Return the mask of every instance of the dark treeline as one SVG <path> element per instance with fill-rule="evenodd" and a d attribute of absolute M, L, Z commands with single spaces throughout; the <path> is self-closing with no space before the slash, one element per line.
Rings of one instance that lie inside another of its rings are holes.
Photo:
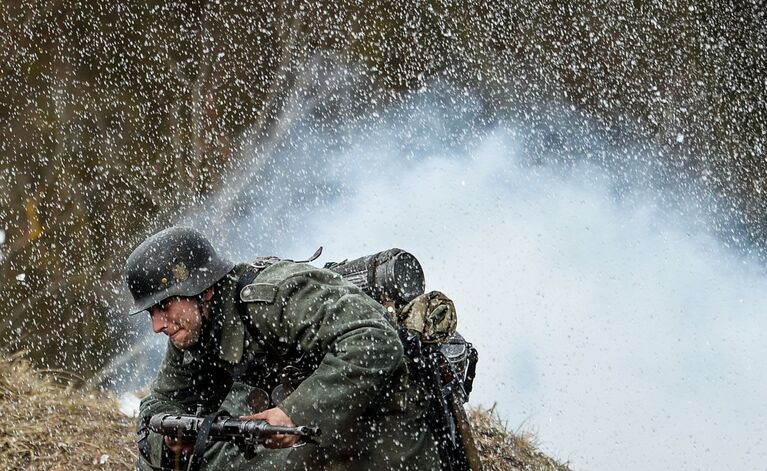
<path fill-rule="evenodd" d="M 1 252 L 0 342 L 8 352 L 24 349 L 41 365 L 89 374 L 125 345 L 127 323 L 119 317 L 127 299 L 119 274 L 126 255 L 146 234 L 169 223 L 219 189 L 246 164 L 244 135 L 257 142 L 279 141 L 279 127 L 289 119 L 290 102 L 330 124 L 356 118 L 430 84 L 447 83 L 482 101 L 488 123 L 503 119 L 521 120 L 537 131 L 528 144 L 541 146 L 541 152 L 566 140 L 550 125 L 549 105 L 558 102 L 596 125 L 594 132 L 614 150 L 644 144 L 669 179 L 683 177 L 708 190 L 720 207 L 720 235 L 761 253 L 765 246 L 767 213 L 762 191 L 766 181 L 767 87 L 767 18 L 759 2 L 614 2 L 570 5 L 561 2 L 399 1 L 348 0 L 331 2 L 271 1 L 102 2 L 96 1 L 5 1 L 0 8 L 0 44 L 3 50 L 0 81 L 0 227 L 4 232 Z M 356 85 L 341 93 L 320 93 L 328 76 L 315 74 L 318 65 L 354 70 Z M 617 157 L 578 149 L 564 149 L 576 158 L 605 159 Z"/>

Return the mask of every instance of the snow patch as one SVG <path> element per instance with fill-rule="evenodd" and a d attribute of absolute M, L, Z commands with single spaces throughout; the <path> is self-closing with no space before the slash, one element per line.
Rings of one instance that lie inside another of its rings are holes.
<path fill-rule="evenodd" d="M 135 394 L 129 392 L 122 395 L 119 400 L 119 411 L 124 415 L 130 417 L 135 417 L 138 415 L 140 400 Z"/>

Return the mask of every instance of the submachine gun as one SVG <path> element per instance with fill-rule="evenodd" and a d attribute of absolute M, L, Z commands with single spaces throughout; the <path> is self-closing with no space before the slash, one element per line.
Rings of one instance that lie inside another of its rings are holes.
<path fill-rule="evenodd" d="M 339 274 L 357 286 L 387 309 L 389 321 L 396 327 L 403 344 L 413 379 L 423 387 L 429 405 L 426 420 L 437 442 L 442 471 L 477 471 L 481 469 L 481 463 L 464 407 L 472 390 L 478 356 L 476 349 L 456 331 L 457 318 L 453 302 L 439 291 L 425 292 L 425 282 L 423 270 L 417 259 L 409 253 L 396 248 L 353 260 L 327 263 L 324 267 Z"/>
<path fill-rule="evenodd" d="M 170 466 L 162 466 L 161 469 L 184 469 L 193 471 L 200 469 L 207 444 L 211 442 L 229 441 L 236 444 L 243 452 L 246 459 L 252 459 L 255 455 L 257 445 L 261 445 L 271 438 L 278 434 L 297 435 L 302 442 L 313 443 L 313 438 L 320 435 L 320 430 L 315 427 L 301 426 L 291 427 L 270 425 L 267 421 L 259 420 L 234 418 L 224 411 L 201 417 L 201 409 L 197 415 L 177 415 L 160 413 L 149 417 L 146 423 L 148 430 L 167 436 L 196 442 L 191 458 L 179 456 L 167 457 L 168 460 L 178 461 Z"/>

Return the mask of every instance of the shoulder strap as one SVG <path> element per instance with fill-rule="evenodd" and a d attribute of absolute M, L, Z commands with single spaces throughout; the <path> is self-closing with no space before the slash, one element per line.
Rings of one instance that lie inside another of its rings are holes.
<path fill-rule="evenodd" d="M 255 259 L 254 262 L 249 265 L 245 273 L 241 275 L 237 283 L 237 288 L 236 292 L 238 305 L 241 303 L 240 295 L 245 286 L 251 284 L 258 275 L 265 269 L 281 260 L 280 258 L 273 256 L 260 256 Z"/>
<path fill-rule="evenodd" d="M 236 309 L 247 332 L 253 340 L 260 343 L 265 346 L 272 352 L 280 352 L 281 356 L 293 355 L 292 363 L 298 363 L 302 361 L 314 361 L 304 357 L 302 353 L 286 344 L 281 344 L 275 345 L 259 334 L 258 329 L 254 323 L 247 309 L 246 304 L 242 297 L 243 290 L 254 282 L 257 276 L 265 269 L 279 261 L 286 261 L 293 262 L 290 260 L 280 259 L 276 257 L 259 257 L 254 263 L 249 265 L 246 272 L 241 275 L 237 283 Z"/>
<path fill-rule="evenodd" d="M 252 321 L 247 314 L 244 304 L 241 298 L 241 294 L 244 288 L 252 283 L 259 274 L 265 269 L 280 260 L 278 257 L 258 257 L 253 263 L 249 265 L 245 273 L 242 274 L 238 280 L 236 288 L 236 299 L 237 311 L 241 318 L 248 332 L 252 337 L 256 338 Z"/>
<path fill-rule="evenodd" d="M 258 257 L 253 263 L 249 265 L 245 273 L 241 275 L 237 283 L 236 292 L 236 309 L 244 325 L 247 332 L 254 341 L 265 342 L 267 341 L 259 335 L 253 321 L 248 313 L 244 302 L 242 301 L 241 294 L 244 288 L 253 283 L 255 279 L 262 271 L 275 263 L 282 260 L 277 257 Z M 266 345 L 274 350 L 271 344 Z"/>

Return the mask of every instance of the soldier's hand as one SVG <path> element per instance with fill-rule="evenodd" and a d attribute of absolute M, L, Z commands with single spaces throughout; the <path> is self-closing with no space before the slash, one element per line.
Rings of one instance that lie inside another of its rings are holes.
<path fill-rule="evenodd" d="M 263 420 L 269 423 L 270 425 L 281 426 L 295 427 L 294 423 L 286 413 L 279 408 L 275 407 L 264 411 L 254 415 L 241 417 L 245 419 Z M 268 448 L 287 448 L 295 445 L 299 437 L 295 435 L 279 434 L 265 441 L 264 446 Z"/>
<path fill-rule="evenodd" d="M 167 448 L 177 455 L 190 455 L 193 453 L 195 442 L 193 441 L 176 438 L 177 437 L 164 436 L 164 443 Z"/>

